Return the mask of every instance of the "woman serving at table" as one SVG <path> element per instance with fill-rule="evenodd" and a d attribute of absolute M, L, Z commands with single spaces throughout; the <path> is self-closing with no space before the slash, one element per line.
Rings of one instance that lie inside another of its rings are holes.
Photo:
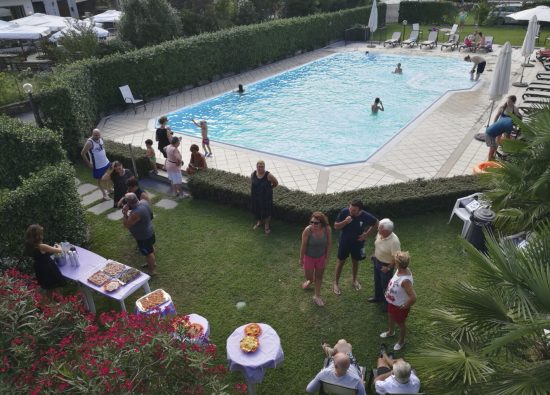
<path fill-rule="evenodd" d="M 34 268 L 37 280 L 40 286 L 43 290 L 50 291 L 58 287 L 64 286 L 66 282 L 53 259 L 51 254 L 62 253 L 62 249 L 58 245 L 53 246 L 43 243 L 44 233 L 43 227 L 37 224 L 32 224 L 27 228 L 25 238 L 25 250 L 28 255 L 34 258 Z"/>

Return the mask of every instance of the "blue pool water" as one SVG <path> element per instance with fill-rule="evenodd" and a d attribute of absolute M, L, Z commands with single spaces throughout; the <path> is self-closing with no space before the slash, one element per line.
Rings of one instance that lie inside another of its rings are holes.
<path fill-rule="evenodd" d="M 448 90 L 468 89 L 472 87 L 468 72 L 471 65 L 458 59 L 372 54 L 366 55 L 360 51 L 333 55 L 248 86 L 244 95 L 231 92 L 169 114 L 169 124 L 174 132 L 200 137 L 200 129 L 194 126 L 190 119 L 207 120 L 211 142 L 220 142 L 327 166 L 345 163 L 364 161 L 425 110 Z M 376 97 L 380 97 L 386 111 L 372 116 L 370 107 Z M 403 75 L 391 74 L 398 62 L 402 63 Z"/>

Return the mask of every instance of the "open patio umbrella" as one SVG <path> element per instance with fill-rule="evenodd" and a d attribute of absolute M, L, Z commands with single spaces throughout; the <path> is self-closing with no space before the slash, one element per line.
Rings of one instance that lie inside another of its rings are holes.
<path fill-rule="evenodd" d="M 510 84 L 511 64 L 511 54 L 512 50 L 510 42 L 506 42 L 500 51 L 494 71 L 492 80 L 488 92 L 489 96 L 492 101 L 487 127 L 489 126 L 490 121 L 492 114 L 494 105 L 496 100 L 500 100 L 502 96 L 508 92 Z"/>
<path fill-rule="evenodd" d="M 508 15 L 511 19 L 518 20 L 530 21 L 534 14 L 539 22 L 550 22 L 550 7 L 546 6 L 538 6 L 533 8 L 524 10 Z"/>
<path fill-rule="evenodd" d="M 37 40 L 42 38 L 46 36 L 50 33 L 50 29 L 48 27 L 28 26 L 22 26 L 15 23 L 9 23 L 6 25 L 2 24 L 0 27 L 0 40 Z"/>
<path fill-rule="evenodd" d="M 529 22 L 526 35 L 525 35 L 521 51 L 522 54 L 525 58 L 524 67 L 529 65 L 528 60 L 530 56 L 534 49 L 536 37 L 536 32 L 538 28 L 537 16 L 533 15 Z M 520 87 L 525 87 L 529 84 L 522 82 L 523 77 L 524 69 L 523 67 L 521 77 L 519 82 L 513 83 L 513 86 Z"/>
<path fill-rule="evenodd" d="M 122 15 L 122 11 L 112 10 L 108 10 L 104 12 L 87 19 L 93 19 L 95 23 L 117 23 L 120 19 Z"/>
<path fill-rule="evenodd" d="M 25 17 L 10 21 L 19 24 L 17 25 L 30 26 L 34 26 L 47 27 L 53 32 L 58 31 L 68 26 L 72 23 L 76 23 L 76 19 L 69 17 L 63 17 L 52 15 L 48 15 L 40 13 L 35 13 L 35 14 Z"/>
<path fill-rule="evenodd" d="M 372 43 L 373 33 L 377 30 L 378 26 L 377 22 L 378 18 L 378 14 L 376 0 L 373 0 L 368 25 L 370 33 L 370 43 L 369 47 L 375 47 Z"/>
<path fill-rule="evenodd" d="M 49 38 L 49 42 L 56 42 L 68 33 L 72 33 L 81 34 L 81 31 L 79 30 L 77 25 L 83 24 L 89 24 L 89 22 L 80 21 L 75 25 L 69 26 L 54 34 Z M 92 29 L 95 34 L 98 38 L 107 38 L 109 34 L 107 30 L 100 28 L 96 26 L 93 26 Z"/>

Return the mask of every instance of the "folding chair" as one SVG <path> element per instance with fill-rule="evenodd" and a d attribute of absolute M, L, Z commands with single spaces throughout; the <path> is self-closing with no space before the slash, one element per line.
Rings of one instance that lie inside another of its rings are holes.
<path fill-rule="evenodd" d="M 124 85 L 124 86 L 119 87 L 119 89 L 122 95 L 125 102 L 125 103 L 133 105 L 134 113 L 136 113 L 136 106 L 143 102 L 144 110 L 146 110 L 146 105 L 143 99 L 138 99 L 134 98 L 134 97 L 129 86 L 128 85 Z"/>

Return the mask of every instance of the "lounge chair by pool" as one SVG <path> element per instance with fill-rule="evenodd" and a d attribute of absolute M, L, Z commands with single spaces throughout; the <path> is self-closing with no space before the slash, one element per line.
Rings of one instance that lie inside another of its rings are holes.
<path fill-rule="evenodd" d="M 427 40 L 421 42 L 420 44 L 420 48 L 422 48 L 422 46 L 428 46 L 432 49 L 437 45 L 437 41 L 438 31 L 430 31 Z"/>
<path fill-rule="evenodd" d="M 386 44 L 393 46 L 391 47 L 395 47 L 398 43 L 399 44 L 401 36 L 401 32 L 393 32 L 392 37 L 391 39 L 385 41 L 383 45 L 385 48 Z"/>
<path fill-rule="evenodd" d="M 412 30 L 407 40 L 402 41 L 401 46 L 402 48 L 405 44 L 406 45 L 409 47 L 413 47 L 413 46 L 418 44 L 419 31 L 417 30 Z"/>

